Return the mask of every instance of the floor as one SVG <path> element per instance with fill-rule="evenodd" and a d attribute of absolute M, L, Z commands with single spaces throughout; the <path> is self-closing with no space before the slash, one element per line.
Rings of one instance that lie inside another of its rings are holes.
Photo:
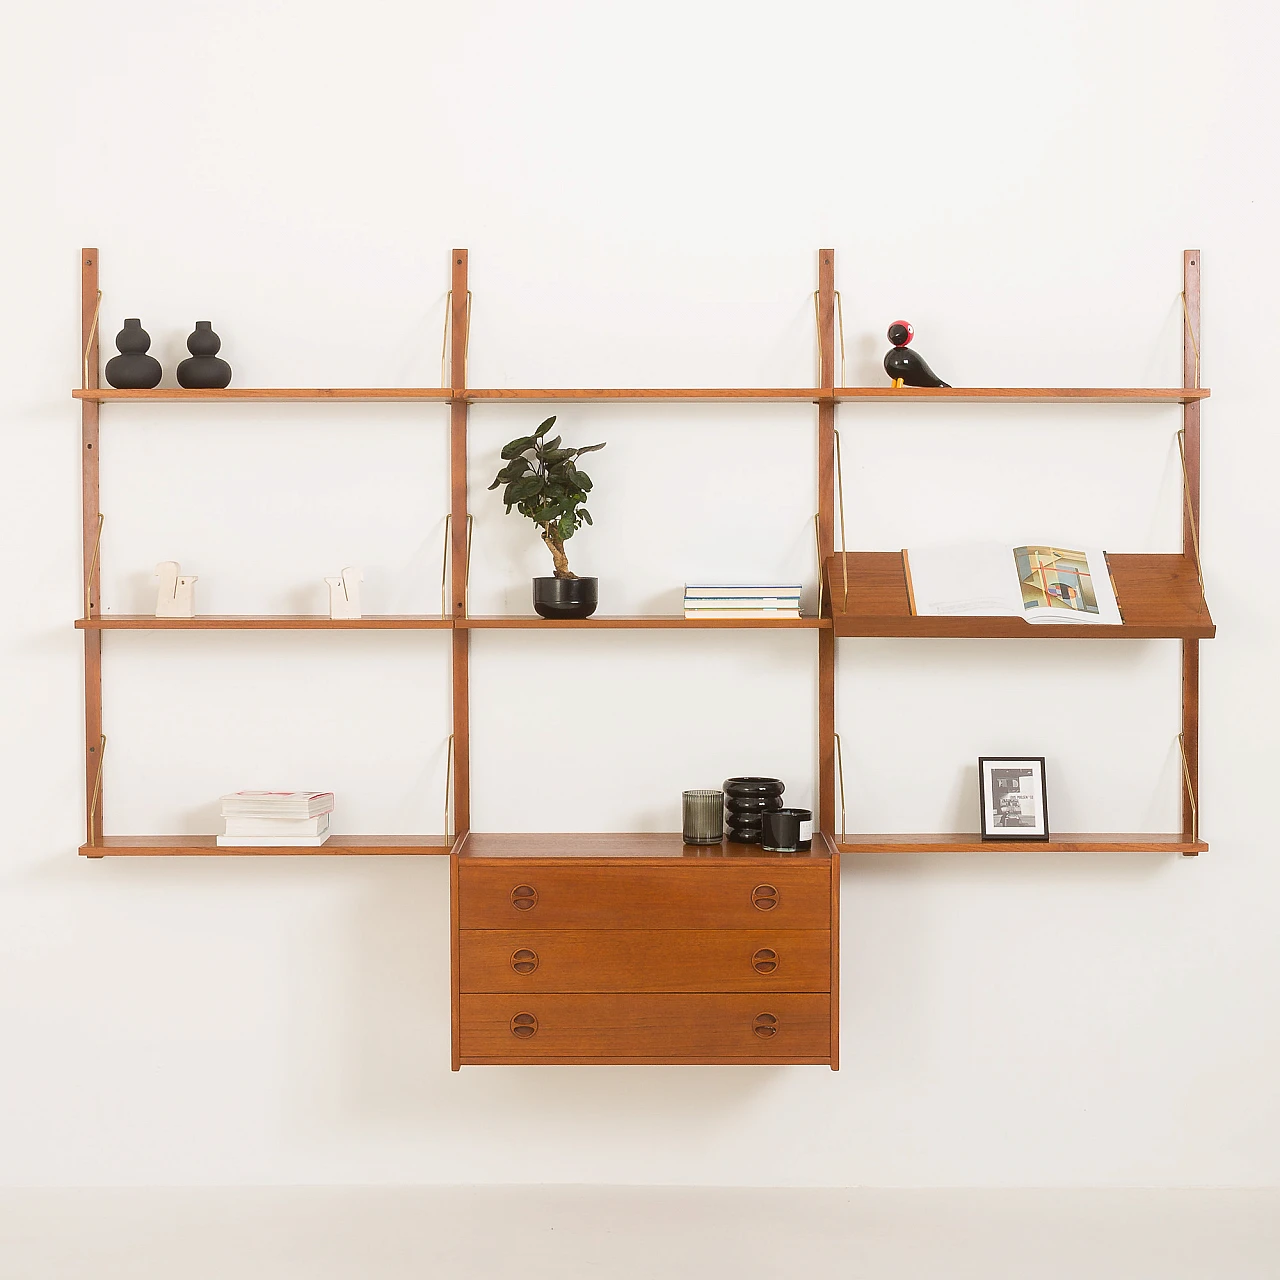
<path fill-rule="evenodd" d="M 846 1280 L 1275 1280 L 1280 1274 L 1280 1191 L 794 1190 L 563 1187 L 501 1188 L 273 1188 L 126 1190 L 0 1190 L 0 1276 L 9 1280 L 332 1280 L 339 1277 L 366 1280 L 571 1280 L 603 1276 L 613 1280 L 748 1280 L 831 1275 Z"/>

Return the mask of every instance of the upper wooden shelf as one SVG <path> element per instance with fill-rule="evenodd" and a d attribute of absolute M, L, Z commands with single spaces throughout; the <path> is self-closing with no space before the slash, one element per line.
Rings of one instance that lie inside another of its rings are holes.
<path fill-rule="evenodd" d="M 151 389 L 125 389 L 103 388 L 75 389 L 73 398 L 101 403 L 122 402 L 211 402 L 284 401 L 307 402 L 339 401 L 350 402 L 446 402 L 455 397 L 449 388 L 256 388 L 194 389 L 160 387 Z"/>
<path fill-rule="evenodd" d="M 315 629 L 319 630 L 370 629 L 451 629 L 452 619 L 435 615 L 376 615 L 353 619 L 332 619 L 323 615 L 199 615 L 189 618 L 160 618 L 150 615 L 134 615 L 108 614 L 75 620 L 75 626 L 80 629 L 179 630 L 230 630 Z"/>
<path fill-rule="evenodd" d="M 323 845 L 296 847 L 219 847 L 216 835 L 149 835 L 145 836 L 105 836 L 99 844 L 79 846 L 80 854 L 87 857 L 126 856 L 328 856 L 448 854 L 453 842 L 441 835 L 332 835 Z"/>
<path fill-rule="evenodd" d="M 750 629 L 779 630 L 808 630 L 831 627 L 831 620 L 813 617 L 789 618 L 686 618 L 682 615 L 640 615 L 622 616 L 596 615 L 586 619 L 545 619 L 536 615 L 481 615 L 457 619 L 455 625 L 464 629 L 701 629 L 727 630 Z"/>
<path fill-rule="evenodd" d="M 470 832 L 461 837 L 454 851 L 464 858 L 547 858 L 598 859 L 681 859 L 730 862 L 829 861 L 832 855 L 825 842 L 815 834 L 812 850 L 794 853 L 771 853 L 763 851 L 760 846 L 722 842 L 715 845 L 688 845 L 680 833 L 534 833 L 530 834 Z"/>
<path fill-rule="evenodd" d="M 978 833 L 954 834 L 900 834 L 846 835 L 837 847 L 841 853 L 855 855 L 883 855 L 921 853 L 998 853 L 1019 852 L 1042 853 L 1117 852 L 1154 852 L 1192 855 L 1208 851 L 1208 844 L 1186 833 L 1170 834 L 1142 833 L 1074 833 L 1055 835 L 1048 841 L 1025 841 L 983 840 Z"/>
<path fill-rule="evenodd" d="M 835 388 L 834 397 L 839 401 L 873 400 L 877 401 L 896 400 L 907 402 L 1003 402 L 1042 403 L 1065 402 L 1101 403 L 1166 403 L 1183 404 L 1209 398 L 1209 389 L 1195 388 L 988 388 L 962 387 L 936 388 L 878 387 Z"/>
<path fill-rule="evenodd" d="M 101 403 L 122 402 L 437 402 L 460 400 L 471 402 L 599 401 L 665 401 L 850 402 L 864 400 L 1042 403 L 1067 402 L 1100 403 L 1189 403 L 1209 397 L 1208 388 L 897 388 L 880 386 L 829 388 L 624 388 L 613 389 L 421 388 L 253 388 L 197 389 L 171 388 L 137 389 L 92 388 L 72 390 L 73 398 Z"/>
<path fill-rule="evenodd" d="M 1177 554 L 1106 555 L 1124 625 L 1062 624 L 1032 624 L 1018 617 L 914 616 L 911 612 L 901 552 L 849 552 L 848 557 L 848 601 L 844 594 L 844 575 L 839 554 L 829 557 L 824 568 L 826 606 L 832 611 L 836 637 L 1149 639 L 1153 638 L 1210 639 L 1217 633 L 1199 584 L 1194 559 Z"/>

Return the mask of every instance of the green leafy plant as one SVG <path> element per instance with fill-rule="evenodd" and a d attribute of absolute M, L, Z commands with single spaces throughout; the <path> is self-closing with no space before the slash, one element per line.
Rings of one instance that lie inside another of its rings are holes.
<path fill-rule="evenodd" d="M 551 553 L 554 564 L 554 577 L 561 579 L 574 579 L 578 576 L 570 571 L 564 544 L 584 523 L 591 525 L 593 521 L 584 504 L 592 488 L 592 478 L 576 466 L 576 460 L 583 455 L 605 448 L 604 443 L 576 449 L 562 446 L 561 436 L 546 438 L 557 417 L 553 416 L 541 423 L 533 435 L 514 439 L 501 450 L 501 457 L 507 462 L 488 489 L 506 485 L 502 496 L 508 515 L 514 508 L 539 526 L 541 536 Z"/>

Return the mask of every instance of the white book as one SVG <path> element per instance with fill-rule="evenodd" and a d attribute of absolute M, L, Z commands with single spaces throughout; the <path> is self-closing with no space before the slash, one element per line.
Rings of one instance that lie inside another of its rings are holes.
<path fill-rule="evenodd" d="M 1097 549 L 1075 549 L 1068 544 L 1011 546 L 991 542 L 903 550 L 911 607 L 915 616 L 1014 616 L 1035 624 L 1121 625 L 1123 621 L 1111 581 L 1105 553 Z"/>
<path fill-rule="evenodd" d="M 313 818 L 333 810 L 334 796 L 332 792 L 297 791 L 269 791 L 247 790 L 221 796 L 222 817 L 271 817 L 289 819 Z"/>
<path fill-rule="evenodd" d="M 715 598 L 755 598 L 767 596 L 786 597 L 798 597 L 802 590 L 802 584 L 713 585 L 685 584 L 685 595 L 687 599 Z"/>
<path fill-rule="evenodd" d="M 736 608 L 698 609 L 685 608 L 685 619 L 738 618 L 755 618 L 762 619 L 785 618 L 797 618 L 801 616 L 798 608 L 755 609 L 751 608 L 740 609 Z"/>
<path fill-rule="evenodd" d="M 298 847 L 320 847 L 330 838 L 327 832 L 320 836 L 243 836 L 223 835 L 217 836 L 217 846 L 222 847 L 266 847 L 275 848 Z"/>
<path fill-rule="evenodd" d="M 225 834 L 229 836 L 250 837 L 280 836 L 285 837 L 323 836 L 328 830 L 330 823 L 330 813 L 325 813 L 316 818 L 300 819 L 258 818 L 225 818 Z"/>

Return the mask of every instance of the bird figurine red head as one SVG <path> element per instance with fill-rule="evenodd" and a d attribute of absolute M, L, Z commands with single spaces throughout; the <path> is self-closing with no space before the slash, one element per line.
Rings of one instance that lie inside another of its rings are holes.
<path fill-rule="evenodd" d="M 908 322 L 899 320 L 891 323 L 886 334 L 893 347 L 884 358 L 884 368 L 896 388 L 904 386 L 919 387 L 944 388 L 950 386 L 936 376 L 919 352 L 907 349 L 914 335 L 913 326 Z"/>

